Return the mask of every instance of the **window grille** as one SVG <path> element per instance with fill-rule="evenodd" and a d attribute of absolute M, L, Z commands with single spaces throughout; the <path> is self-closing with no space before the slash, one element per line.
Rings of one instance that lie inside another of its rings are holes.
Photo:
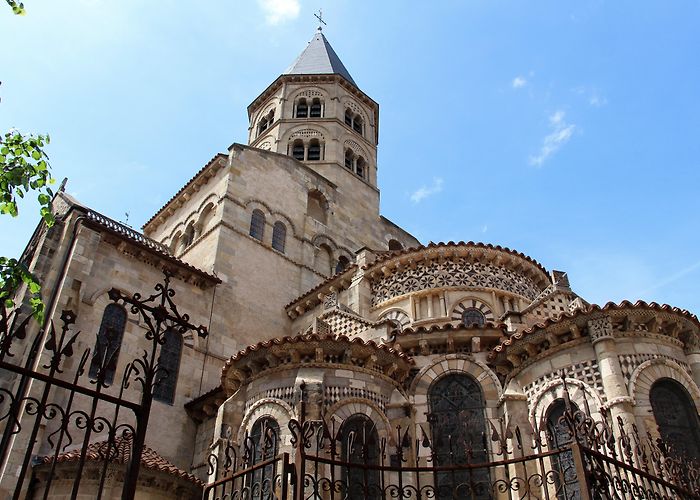
<path fill-rule="evenodd" d="M 485 405 L 480 386 L 473 378 L 465 374 L 450 374 L 433 383 L 429 391 L 429 418 L 432 435 L 435 466 L 446 466 L 488 462 L 488 454 L 486 446 L 486 438 Z M 472 492 L 472 498 L 476 500 L 490 499 L 491 489 L 488 470 L 482 469 L 467 470 L 463 469 L 454 471 L 439 471 L 435 473 L 436 500 L 452 499 L 459 486 L 465 484 L 469 485 L 468 491 Z"/>
<path fill-rule="evenodd" d="M 484 315 L 479 309 L 475 308 L 468 308 L 463 311 L 462 316 L 462 322 L 464 326 L 468 327 L 473 326 L 477 326 L 481 327 L 484 326 L 486 320 Z"/>
<path fill-rule="evenodd" d="M 650 391 L 650 400 L 654 417 L 658 426 L 661 437 L 668 445 L 672 455 L 695 460 L 700 460 L 700 425 L 697 411 L 686 389 L 680 383 L 668 378 L 663 378 L 654 383 Z"/>

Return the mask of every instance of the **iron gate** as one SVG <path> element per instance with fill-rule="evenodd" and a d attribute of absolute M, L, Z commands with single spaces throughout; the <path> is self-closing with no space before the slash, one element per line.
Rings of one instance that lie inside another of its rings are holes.
<path fill-rule="evenodd" d="M 77 315 L 65 309 L 61 314 L 59 328 L 51 322 L 45 331 L 39 330 L 29 342 L 32 321 L 29 316 L 22 318 L 19 309 L 0 308 L 0 384 L 0 424 L 3 433 L 0 442 L 0 478 L 5 489 L 10 491 L 14 500 L 22 497 L 49 498 L 59 455 L 72 447 L 79 446 L 80 454 L 70 493 L 70 498 L 76 498 L 80 491 L 89 445 L 99 439 L 104 441 L 99 453 L 103 459 L 98 480 L 96 499 L 102 496 L 108 469 L 119 446 L 129 443 L 129 459 L 124 476 L 122 498 L 131 499 L 135 494 L 153 396 L 153 389 L 168 376 L 167 370 L 159 364 L 159 348 L 163 345 L 165 332 L 173 329 L 182 334 L 192 330 L 202 337 L 207 336 L 207 328 L 190 324 L 188 315 L 180 313 L 172 299 L 175 293 L 170 284 L 172 274 L 166 271 L 164 281 L 155 286 L 155 293 L 143 298 L 139 293 L 128 296 L 114 288 L 108 292 L 110 300 L 137 318 L 145 330 L 145 340 L 148 347 L 143 354 L 127 363 L 122 377 L 113 384 L 108 374 L 119 352 L 119 345 L 112 349 L 88 348 L 79 355 L 77 366 L 71 369 L 75 359 L 74 345 L 81 332 L 72 331 Z M 40 460 L 48 464 L 50 470 L 40 491 L 31 483 L 31 467 Z M 39 460 L 36 450 L 47 441 L 52 452 Z"/>
<path fill-rule="evenodd" d="M 685 459 L 651 436 L 641 436 L 635 426 L 626 427 L 618 420 L 614 433 L 605 413 L 600 421 L 594 420 L 588 407 L 579 410 L 569 400 L 565 385 L 565 406 L 556 429 L 543 423 L 522 427 L 509 425 L 502 419 L 491 421 L 478 438 L 465 442 L 450 441 L 437 446 L 422 425 L 395 428 L 393 436 L 379 436 L 374 429 L 353 428 L 352 433 L 344 433 L 325 420 L 290 421 L 287 436 L 291 444 L 286 452 L 273 456 L 269 452 L 277 448 L 282 436 L 277 429 L 270 428 L 256 436 L 246 435 L 239 448 L 229 436 L 216 446 L 209 458 L 210 483 L 205 488 L 203 500 L 261 499 L 270 500 L 359 500 L 526 499 L 530 500 L 645 499 L 700 499 L 700 480 L 697 465 Z M 444 454 L 446 449 L 461 459 L 451 465 L 437 465 L 436 448 Z M 553 433 L 563 430 L 569 434 L 558 439 Z M 305 415 L 303 397 L 298 414 Z M 479 459 L 485 456 L 489 458 L 488 462 Z"/>

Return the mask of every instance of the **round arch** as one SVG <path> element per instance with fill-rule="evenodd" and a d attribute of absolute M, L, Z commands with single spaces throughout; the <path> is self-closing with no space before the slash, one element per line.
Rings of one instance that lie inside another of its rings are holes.
<path fill-rule="evenodd" d="M 656 358 L 644 362 L 635 369 L 630 377 L 629 386 L 629 394 L 634 400 L 637 407 L 646 408 L 651 408 L 650 393 L 652 385 L 658 380 L 664 378 L 669 378 L 674 380 L 684 386 L 688 391 L 696 407 L 700 409 L 700 391 L 690 375 L 684 370 L 680 364 L 672 360 L 665 358 Z"/>
<path fill-rule="evenodd" d="M 350 417 L 357 414 L 362 414 L 369 418 L 374 424 L 380 438 L 386 438 L 390 443 L 393 442 L 393 432 L 391 432 L 391 425 L 388 419 L 382 410 L 374 403 L 368 399 L 360 398 L 348 398 L 336 403 L 329 408 L 328 412 L 335 423 L 335 433 L 339 430 L 344 422 Z"/>
<path fill-rule="evenodd" d="M 429 365 L 422 368 L 413 380 L 408 392 L 414 396 L 427 396 L 428 390 L 433 381 L 447 373 L 460 372 L 468 374 L 475 378 L 482 388 L 488 407 L 490 402 L 495 405 L 502 392 L 502 386 L 495 373 L 484 363 L 480 361 L 472 359 L 466 355 L 462 354 L 447 354 L 436 359 Z"/>
<path fill-rule="evenodd" d="M 546 383 L 542 387 L 533 397 L 530 403 L 529 421 L 538 423 L 544 421 L 551 404 L 558 399 L 564 399 L 565 395 L 564 384 L 561 378 L 556 378 Z M 580 410 L 589 407 L 591 416 L 596 420 L 601 420 L 601 415 L 600 411 L 603 406 L 603 402 L 595 389 L 589 385 L 577 379 L 569 378 L 565 378 L 570 401 L 576 405 Z"/>
<path fill-rule="evenodd" d="M 495 316 L 488 304 L 479 298 L 471 296 L 465 296 L 467 297 L 462 297 L 454 302 L 451 306 L 450 311 L 451 311 L 450 316 L 451 320 L 456 321 L 461 321 L 464 311 L 471 309 L 476 309 L 483 314 L 485 321 L 489 323 L 495 323 Z"/>
<path fill-rule="evenodd" d="M 288 426 L 289 421 L 296 416 L 292 407 L 285 402 L 281 400 L 273 398 L 264 398 L 254 403 L 246 413 L 241 422 L 237 435 L 237 442 L 241 443 L 246 433 L 251 431 L 253 424 L 261 417 L 269 417 L 274 419 L 278 424 L 280 428 L 280 440 L 281 444 L 286 444 L 290 443 L 291 435 Z"/>

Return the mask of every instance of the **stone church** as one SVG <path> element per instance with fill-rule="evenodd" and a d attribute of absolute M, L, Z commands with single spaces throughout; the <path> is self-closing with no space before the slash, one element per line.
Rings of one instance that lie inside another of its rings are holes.
<path fill-rule="evenodd" d="M 83 350 L 108 335 L 120 342 L 112 376 L 120 377 L 126 363 L 142 351 L 143 324 L 126 316 L 106 295 L 111 288 L 148 294 L 165 269 L 172 271 L 177 303 L 198 324 L 207 325 L 209 336 L 186 335 L 168 344 L 167 362 L 173 374 L 155 395 L 146 443 L 150 454 L 143 470 L 160 478 L 141 485 L 144 498 L 196 498 L 208 479 L 207 456 L 225 434 L 236 443 L 266 427 L 276 429 L 279 451 L 290 449 L 290 419 L 325 419 L 338 427 L 369 424 L 379 437 L 388 437 L 397 423 L 419 425 L 429 433 L 448 432 L 461 411 L 470 411 L 476 428 L 504 415 L 513 423 L 546 420 L 558 409 L 566 382 L 573 403 L 634 423 L 640 430 L 668 438 L 693 456 L 700 457 L 700 323 L 694 314 L 674 307 L 644 302 L 592 305 L 576 293 L 565 272 L 548 269 L 524 253 L 492 244 L 471 242 L 423 243 L 379 213 L 378 167 L 379 105 L 359 87 L 320 29 L 293 63 L 248 105 L 249 135 L 246 144 L 235 143 L 211 158 L 138 232 L 95 211 L 61 191 L 53 201 L 58 223 L 49 230 L 38 227 L 23 256 L 48 290 L 56 290 L 47 305 L 56 319 L 65 308 L 77 313 L 76 330 L 89 333 L 77 341 Z M 11 481 L 14 468 L 11 457 L 2 481 Z M 46 454 L 50 450 L 46 433 L 38 437 Z M 306 398 L 303 417 L 298 404 L 302 387 Z M 61 465 L 70 467 L 69 451 Z"/>

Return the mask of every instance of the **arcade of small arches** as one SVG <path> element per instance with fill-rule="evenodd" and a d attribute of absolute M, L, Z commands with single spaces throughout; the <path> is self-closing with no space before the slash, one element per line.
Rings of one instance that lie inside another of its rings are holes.
<path fill-rule="evenodd" d="M 216 210 L 214 202 L 210 201 L 203 206 L 198 212 L 193 214 L 188 217 L 189 221 L 184 225 L 184 229 L 176 229 L 170 238 L 169 250 L 174 255 L 179 255 L 186 251 L 196 240 L 210 230 Z"/>

